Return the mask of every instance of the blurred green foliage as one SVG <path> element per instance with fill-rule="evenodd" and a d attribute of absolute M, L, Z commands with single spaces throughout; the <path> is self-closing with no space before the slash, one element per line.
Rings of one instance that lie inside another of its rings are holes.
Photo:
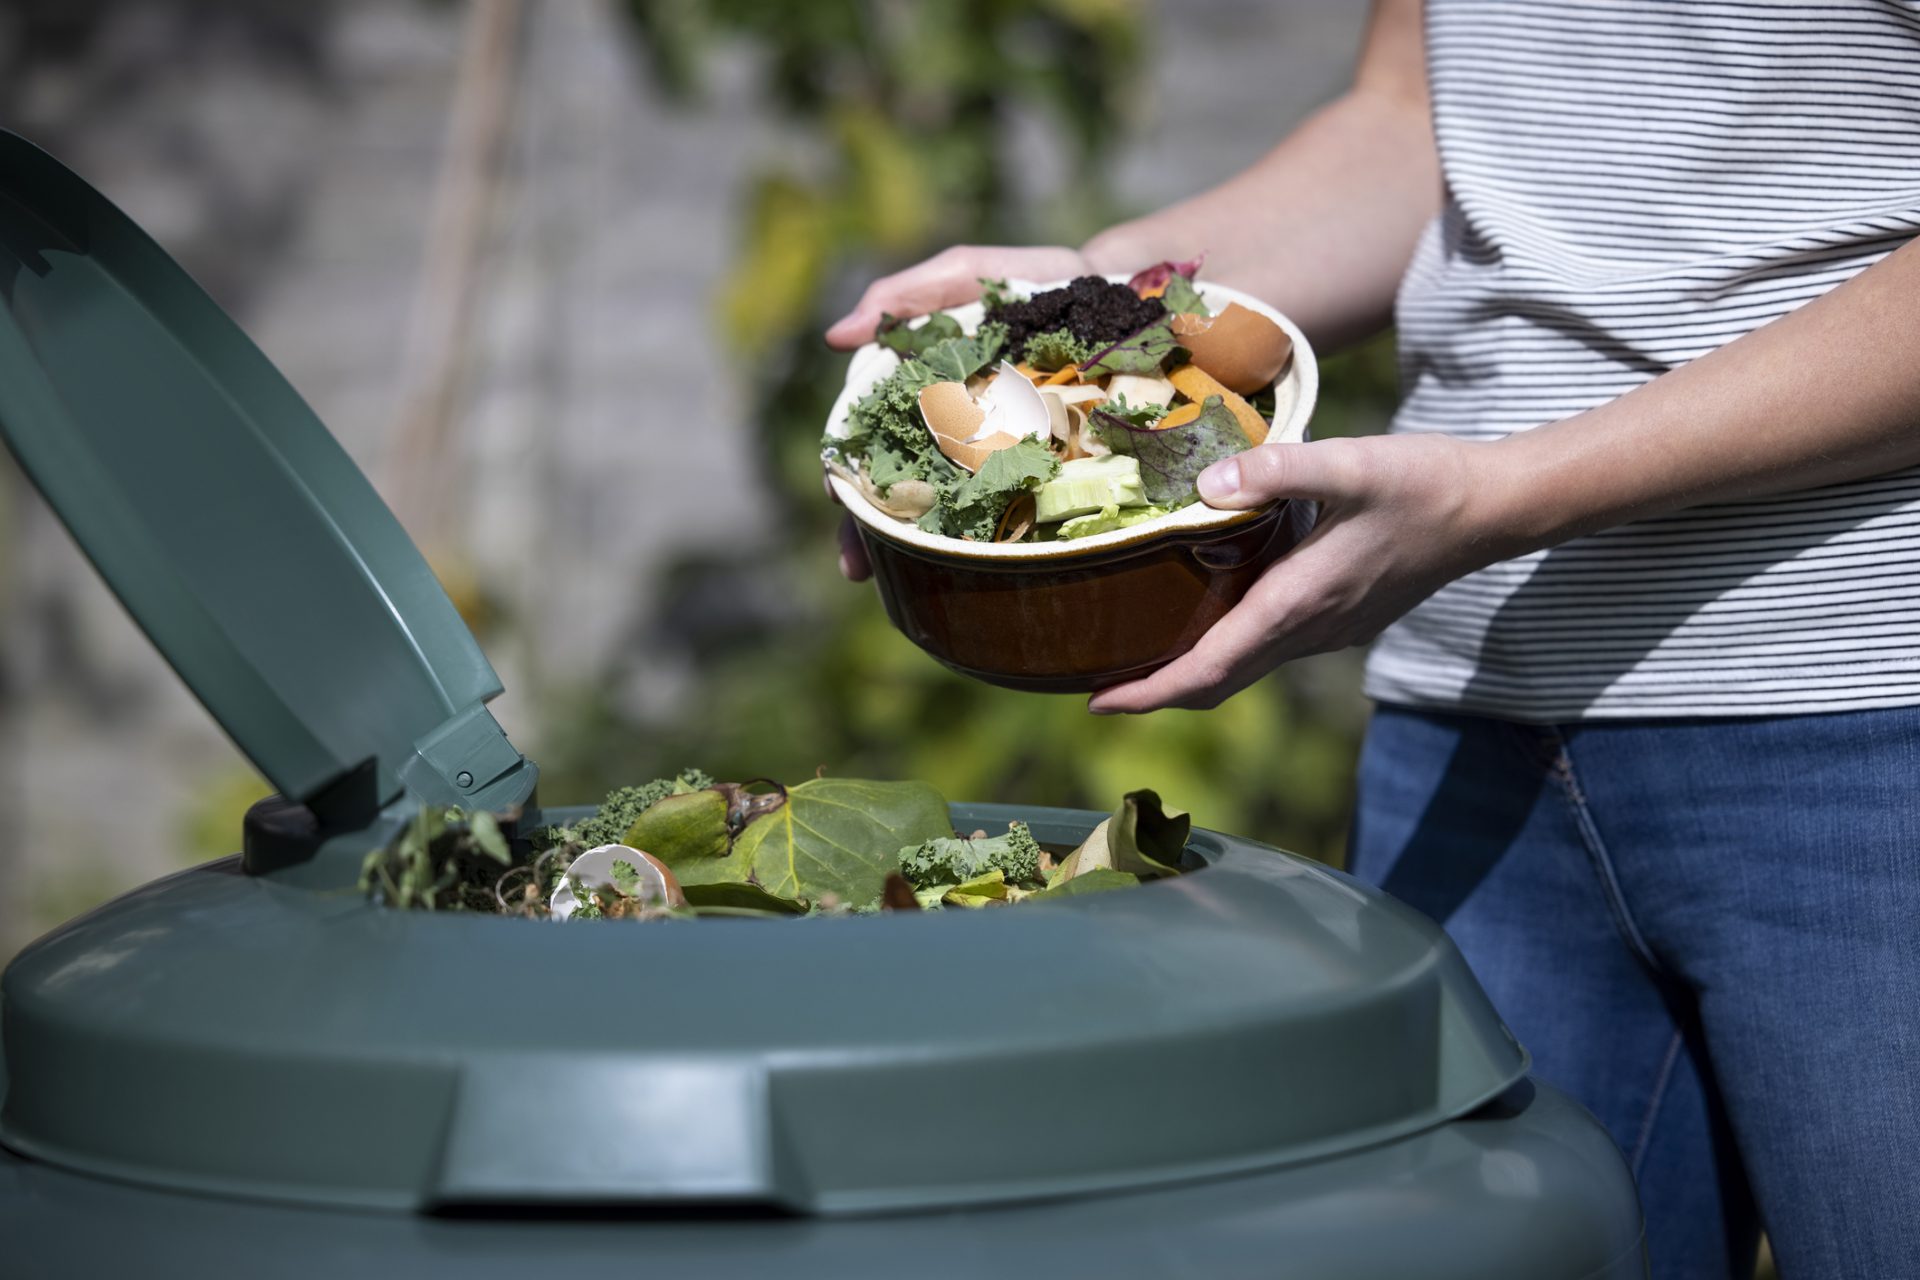
<path fill-rule="evenodd" d="M 638 724 L 619 717 L 595 688 L 559 697 L 541 754 L 550 799 L 576 799 L 693 764 L 725 777 L 803 778 L 822 768 L 839 775 L 925 778 L 954 798 L 1109 808 L 1126 789 L 1151 786 L 1207 826 L 1230 829 L 1336 861 L 1343 847 L 1360 719 L 1356 654 L 1333 655 L 1293 666 L 1214 711 L 1113 719 L 1088 716 L 1081 699 L 1004 692 L 946 672 L 889 626 L 871 589 L 840 582 L 831 555 L 838 512 L 822 499 L 817 439 L 846 365 L 819 341 L 833 299 L 845 299 L 867 279 L 955 241 L 1079 239 L 1119 214 L 1100 178 L 1143 76 L 1144 16 L 1130 0 L 934 0 L 930 3 L 632 0 L 631 11 L 660 83 L 682 103 L 697 104 L 706 56 L 725 43 L 745 44 L 764 64 L 768 100 L 804 144 L 744 176 L 739 263 L 719 292 L 719 323 L 749 361 L 769 487 L 780 500 L 781 543 L 751 564 L 686 563 L 663 610 L 675 618 L 719 582 L 779 583 L 785 620 L 754 632 L 682 640 L 699 688 L 674 723 Z M 1377 427 L 1393 401 L 1393 347 L 1383 340 L 1326 363 L 1317 433 L 1344 434 Z M 1052 121 L 1071 153 L 1071 207 L 1024 208 L 1008 193 L 1009 113 L 1019 108 Z"/>

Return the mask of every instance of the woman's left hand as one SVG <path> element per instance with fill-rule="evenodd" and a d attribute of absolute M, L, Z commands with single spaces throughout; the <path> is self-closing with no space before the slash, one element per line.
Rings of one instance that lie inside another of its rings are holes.
<path fill-rule="evenodd" d="M 1240 603 L 1205 634 L 1192 650 L 1147 677 L 1099 692 L 1088 705 L 1095 714 L 1136 713 L 1166 708 L 1210 709 L 1289 660 L 1365 643 L 1449 580 L 1524 549 L 1498 533 L 1491 496 L 1498 494 L 1500 445 L 1470 443 L 1439 435 L 1401 435 L 1260 446 L 1210 467 L 1199 479 L 1200 494 L 1211 506 L 1241 510 L 1283 498 L 1317 500 L 1321 512 L 1311 535 L 1259 578 Z"/>

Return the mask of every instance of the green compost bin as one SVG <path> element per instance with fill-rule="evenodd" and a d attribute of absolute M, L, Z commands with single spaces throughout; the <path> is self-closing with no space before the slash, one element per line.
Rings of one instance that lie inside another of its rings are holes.
<path fill-rule="evenodd" d="M 527 809 L 521 830 L 573 814 L 537 808 L 536 774 L 485 709 L 500 682 L 414 547 L 366 480 L 268 360 L 151 240 L 81 180 L 17 136 L 0 136 L 0 434 L 134 618 L 283 798 L 255 807 L 234 856 L 154 882 L 56 930 L 21 953 L 0 980 L 0 1273 L 25 1276 L 1012 1276 L 1552 1279 L 1644 1276 L 1640 1215 L 1625 1162 L 1592 1117 L 1527 1074 L 1527 1060 L 1442 932 L 1416 913 L 1337 873 L 1246 840 L 1196 831 L 1178 880 L 1015 910 L 796 920 L 577 925 L 379 908 L 354 889 L 362 855 L 390 839 L 420 803 Z M 1077 844 L 1100 814 L 963 804 L 959 827 L 1026 819 L 1044 843 Z"/>

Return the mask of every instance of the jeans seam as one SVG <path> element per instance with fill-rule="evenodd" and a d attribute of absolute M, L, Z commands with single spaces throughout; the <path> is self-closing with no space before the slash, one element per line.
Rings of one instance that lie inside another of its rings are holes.
<path fill-rule="evenodd" d="M 1685 1037 L 1676 1029 L 1661 1063 L 1629 1160 L 1631 1174 L 1637 1183 L 1640 1177 L 1644 1160 L 1650 1147 L 1655 1124 L 1680 1054 L 1684 1049 Z"/>
<path fill-rule="evenodd" d="M 1543 731 L 1552 746 L 1551 771 L 1573 818 L 1618 930 L 1631 950 L 1656 973 L 1664 973 L 1664 968 L 1640 929 L 1626 900 L 1610 855 L 1593 819 L 1573 764 L 1566 740 L 1559 730 L 1548 725 Z"/>

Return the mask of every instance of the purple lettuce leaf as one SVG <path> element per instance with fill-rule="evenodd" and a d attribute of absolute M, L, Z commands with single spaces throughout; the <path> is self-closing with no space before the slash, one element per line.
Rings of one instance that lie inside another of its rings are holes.
<path fill-rule="evenodd" d="M 1190 282 L 1199 273 L 1206 256 L 1204 252 L 1189 260 L 1183 261 L 1163 261 L 1140 271 L 1128 280 L 1128 286 L 1137 293 L 1165 285 L 1175 276 L 1185 277 Z"/>
<path fill-rule="evenodd" d="M 1206 397 L 1198 417 L 1184 425 L 1166 429 L 1139 428 L 1112 414 L 1096 409 L 1090 414 L 1100 439 L 1114 452 L 1135 457 L 1139 461 L 1146 498 L 1151 503 L 1163 506 L 1181 506 L 1197 498 L 1196 477 L 1211 464 L 1249 449 L 1251 444 L 1231 411 L 1218 395 Z"/>
<path fill-rule="evenodd" d="M 1159 372 L 1166 360 L 1179 347 L 1168 318 L 1163 316 L 1130 336 L 1095 353 L 1091 359 L 1081 365 L 1082 377 L 1090 378 L 1119 373 L 1148 375 Z"/>

